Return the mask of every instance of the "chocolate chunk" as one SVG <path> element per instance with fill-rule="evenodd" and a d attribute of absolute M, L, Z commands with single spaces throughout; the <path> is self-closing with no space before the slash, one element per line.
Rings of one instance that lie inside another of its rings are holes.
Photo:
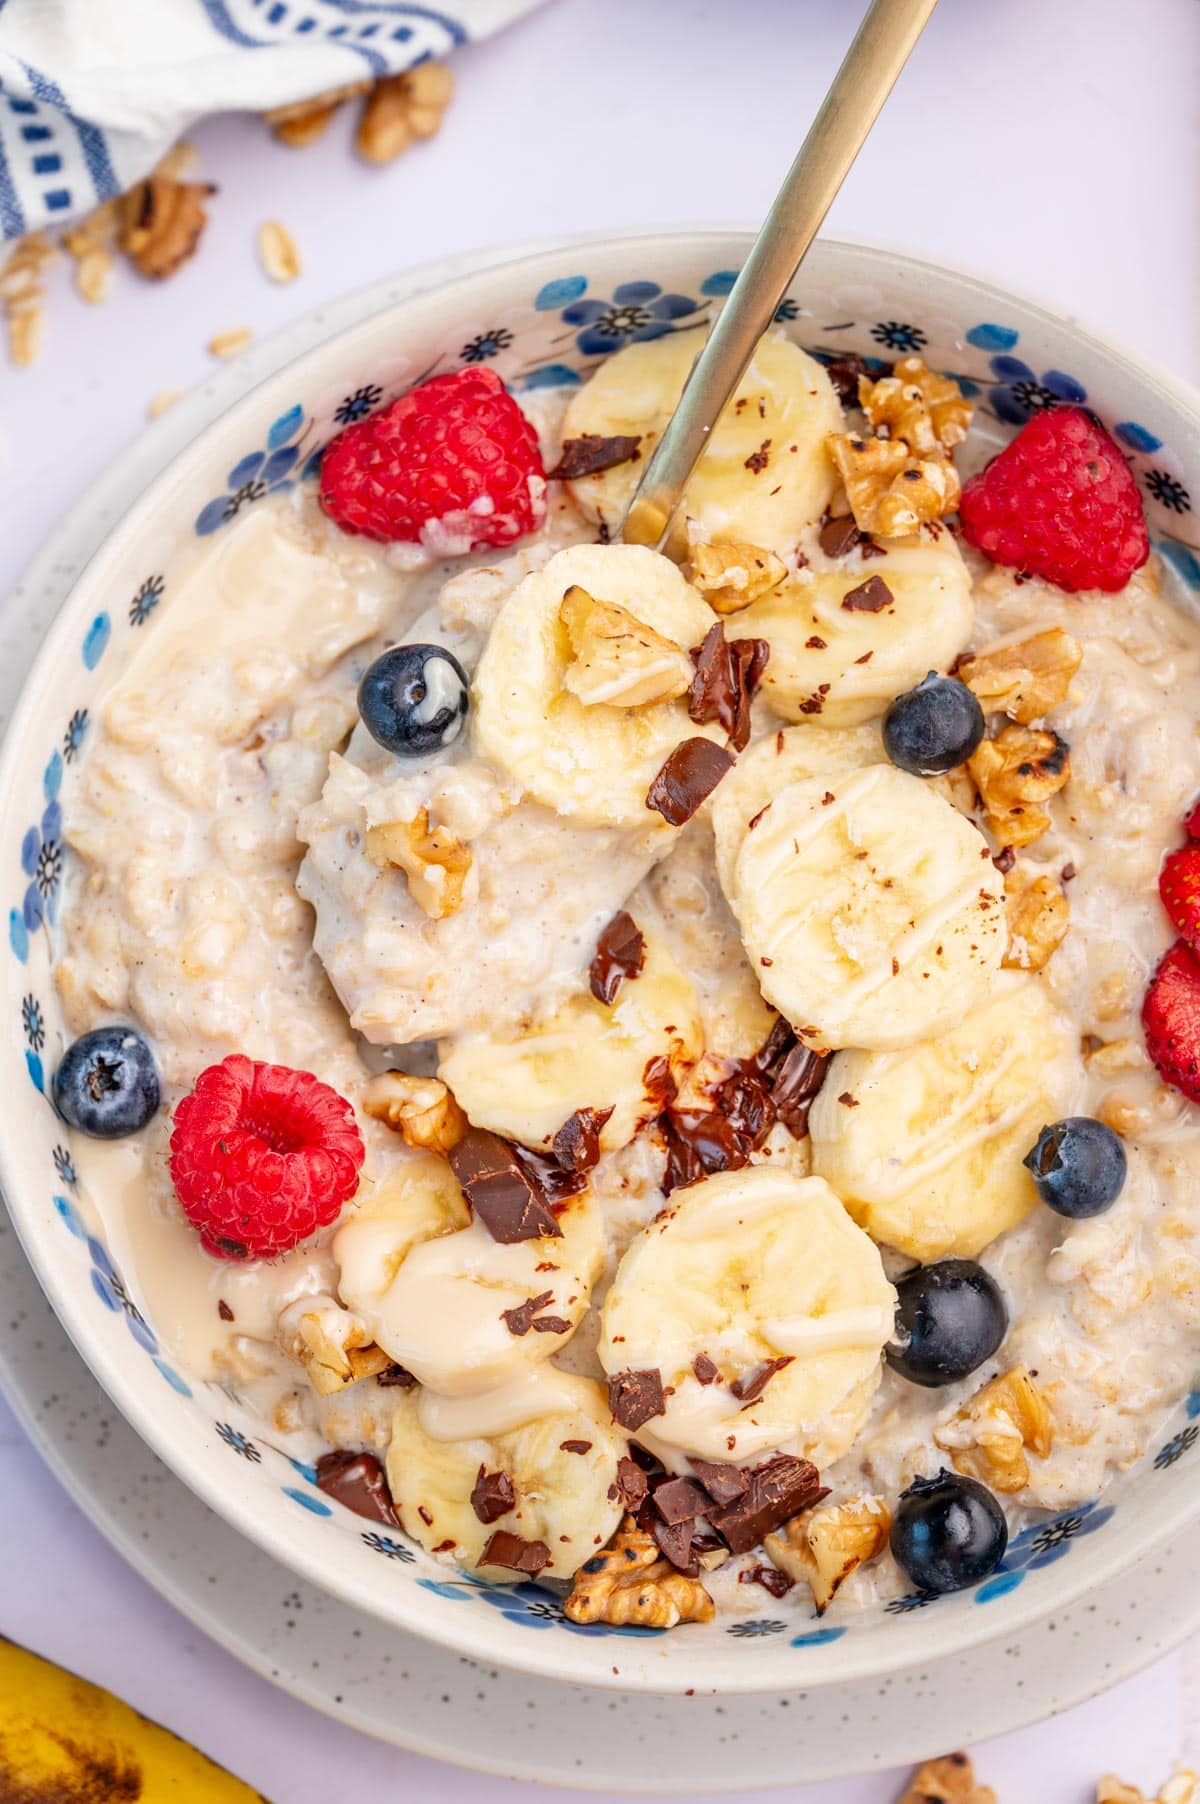
<path fill-rule="evenodd" d="M 720 1376 L 719 1368 L 706 1352 L 700 1352 L 692 1362 L 692 1370 L 698 1382 L 702 1385 L 707 1386 L 712 1384 L 718 1380 Z"/>
<path fill-rule="evenodd" d="M 828 1492 L 820 1483 L 817 1469 L 808 1461 L 791 1456 L 781 1455 L 745 1473 L 748 1481 L 745 1495 L 725 1508 L 709 1511 L 709 1521 L 735 1554 L 748 1552 L 784 1521 L 808 1507 Z"/>
<path fill-rule="evenodd" d="M 541 1572 L 551 1561 L 552 1555 L 547 1545 L 540 1540 L 528 1541 L 509 1531 L 497 1530 L 490 1537 L 480 1556 L 480 1565 L 495 1566 L 534 1576 Z"/>
<path fill-rule="evenodd" d="M 891 364 L 877 363 L 871 369 L 860 355 L 849 353 L 826 362 L 825 370 L 843 405 L 858 405 L 858 378 L 865 376 L 875 379 L 882 375 L 891 373 Z"/>
<path fill-rule="evenodd" d="M 701 1487 L 688 1477 L 669 1477 L 653 1487 L 653 1502 L 660 1516 L 668 1524 L 674 1525 L 687 1521 L 693 1521 L 696 1517 L 707 1513 L 708 1499 Z"/>
<path fill-rule="evenodd" d="M 504 1471 L 487 1472 L 485 1466 L 481 1464 L 475 1484 L 470 1495 L 471 1505 L 478 1519 L 485 1524 L 490 1524 L 514 1508 L 516 1499 L 511 1477 Z"/>
<path fill-rule="evenodd" d="M 218 1299 L 218 1314 L 221 1320 L 229 1323 L 235 1319 L 234 1312 L 224 1299 Z"/>
<path fill-rule="evenodd" d="M 599 1134 L 613 1113 L 613 1107 L 598 1111 L 590 1108 L 577 1109 L 567 1120 L 554 1136 L 552 1147 L 554 1160 L 560 1167 L 576 1173 L 588 1171 L 597 1164 L 600 1154 Z"/>
<path fill-rule="evenodd" d="M 820 548 L 827 557 L 840 558 L 848 554 L 861 542 L 862 536 L 852 516 L 847 515 L 826 520 L 819 533 Z"/>
<path fill-rule="evenodd" d="M 873 575 L 844 595 L 841 603 L 842 609 L 877 613 L 890 606 L 894 600 L 892 591 L 881 577 Z"/>
<path fill-rule="evenodd" d="M 658 1055 L 647 1061 L 643 1071 L 642 1085 L 648 1100 L 659 1110 L 666 1108 L 676 1097 L 678 1088 L 668 1057 Z"/>
<path fill-rule="evenodd" d="M 397 1528 L 401 1525 L 389 1491 L 383 1465 L 373 1453 L 337 1450 L 321 1456 L 316 1463 L 316 1480 L 318 1488 L 359 1516 Z"/>
<path fill-rule="evenodd" d="M 667 1194 L 716 1172 L 741 1168 L 765 1141 L 775 1120 L 776 1109 L 770 1093 L 770 1080 L 750 1061 L 745 1062 L 711 1091 L 713 1108 L 684 1110 L 667 1108 L 658 1125 L 668 1155 L 663 1187 Z"/>
<path fill-rule="evenodd" d="M 418 1382 L 415 1376 L 400 1364 L 394 1363 L 377 1375 L 376 1381 L 380 1386 L 400 1388 L 406 1390 L 415 1388 Z"/>
<path fill-rule="evenodd" d="M 610 1376 L 608 1380 L 608 1398 L 611 1414 L 618 1425 L 633 1433 L 651 1418 L 665 1414 L 665 1398 L 661 1374 L 657 1368 L 641 1370 L 627 1370 Z"/>
<path fill-rule="evenodd" d="M 777 1599 L 781 1599 L 793 1588 L 795 1581 L 786 1573 L 774 1566 L 759 1565 L 743 1569 L 738 1575 L 739 1583 L 746 1584 L 757 1583 Z"/>
<path fill-rule="evenodd" d="M 600 473 L 634 459 L 639 455 L 641 435 L 623 435 L 603 436 L 592 433 L 563 440 L 558 464 L 547 473 L 549 478 L 564 481 L 572 481 L 584 476 Z"/>
<path fill-rule="evenodd" d="M 556 1206 L 587 1188 L 588 1180 L 586 1172 L 574 1171 L 564 1167 L 550 1154 L 538 1153 L 523 1147 L 514 1147 L 513 1152 L 520 1167 L 532 1185 L 536 1195 L 553 1213 Z"/>
<path fill-rule="evenodd" d="M 802 1138 L 808 1132 L 808 1119 L 811 1106 L 822 1087 L 829 1068 L 831 1055 L 817 1053 L 796 1041 L 780 1062 L 772 1084 L 771 1096 L 778 1118 L 795 1138 Z"/>
<path fill-rule="evenodd" d="M 772 440 L 768 438 L 763 441 L 758 449 L 747 457 L 744 461 L 744 467 L 754 474 L 761 473 L 768 465 Z"/>
<path fill-rule="evenodd" d="M 573 1439 L 560 1443 L 560 1450 L 573 1454 L 582 1455 L 586 1454 L 592 1447 L 592 1442 L 579 1439 Z"/>
<path fill-rule="evenodd" d="M 863 536 L 860 554 L 863 559 L 883 557 L 888 556 L 887 548 L 868 536 Z M 938 532 L 934 536 L 940 536 L 940 522 L 926 522 L 926 527 L 937 526 Z"/>
<path fill-rule="evenodd" d="M 699 1568 L 693 1552 L 695 1525 L 693 1520 L 689 1519 L 676 1524 L 670 1524 L 660 1520 L 653 1521 L 650 1531 L 661 1552 L 672 1565 L 687 1576 L 697 1576 Z"/>
<path fill-rule="evenodd" d="M 734 754 L 704 738 L 693 738 L 684 741 L 674 748 L 650 784 L 645 806 L 658 812 L 669 825 L 678 827 L 689 821 L 735 763 Z"/>
<path fill-rule="evenodd" d="M 571 1323 L 564 1318 L 556 1316 L 543 1316 L 531 1323 L 535 1332 L 552 1333 L 561 1335 L 569 1333 L 571 1328 Z"/>
<path fill-rule="evenodd" d="M 646 1473 L 635 1459 L 623 1456 L 618 1460 L 616 1480 L 608 1491 L 609 1500 L 619 1500 L 627 1512 L 636 1512 L 646 1498 L 649 1490 L 649 1480 Z"/>
<path fill-rule="evenodd" d="M 745 1495 L 749 1482 L 747 1474 L 742 1468 L 692 1456 L 688 1462 L 715 1505 L 728 1506 Z"/>
<path fill-rule="evenodd" d="M 751 1373 L 741 1376 L 730 1385 L 730 1390 L 745 1406 L 760 1400 L 767 1385 L 775 1375 L 793 1362 L 793 1356 L 780 1356 L 760 1363 Z"/>
<path fill-rule="evenodd" d="M 1002 874 L 1006 874 L 1014 868 L 1016 861 L 1016 854 L 1012 845 L 1006 845 L 993 858 L 994 865 Z"/>
<path fill-rule="evenodd" d="M 510 1143 L 484 1129 L 472 1128 L 448 1153 L 449 1162 L 471 1208 L 497 1243 L 508 1244 L 545 1237 L 561 1237 L 562 1230 Z"/>
<path fill-rule="evenodd" d="M 534 1318 L 553 1298 L 553 1292 L 548 1290 L 536 1296 L 529 1297 L 519 1305 L 502 1312 L 502 1317 L 513 1336 L 520 1337 L 526 1335 L 534 1325 Z"/>
<path fill-rule="evenodd" d="M 722 623 L 717 622 L 708 632 L 702 644 L 690 652 L 697 669 L 688 694 L 688 716 L 697 724 L 718 723 L 728 734 L 735 750 L 741 751 L 748 742 L 751 723 L 751 700 L 759 685 L 770 655 L 770 643 L 757 637 L 727 641 Z"/>
<path fill-rule="evenodd" d="M 645 941 L 640 929 L 626 911 L 622 910 L 613 916 L 599 937 L 589 971 L 589 985 L 592 995 L 606 1005 L 613 1003 L 623 977 L 635 978 L 640 975 L 645 963 Z"/>

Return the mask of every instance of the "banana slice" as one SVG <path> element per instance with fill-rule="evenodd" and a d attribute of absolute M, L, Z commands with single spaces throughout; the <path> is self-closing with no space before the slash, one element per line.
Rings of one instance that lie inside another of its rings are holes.
<path fill-rule="evenodd" d="M 857 558 L 802 570 L 737 616 L 738 632 L 768 639 L 772 651 L 763 679 L 763 693 L 773 710 L 788 720 L 817 719 L 826 726 L 854 725 L 882 712 L 890 701 L 934 669 L 946 669 L 970 640 L 974 614 L 969 574 L 952 535 L 944 530 L 935 540 L 925 536 L 884 542 L 887 558 L 865 560 Z M 876 581 L 885 585 L 890 599 L 876 609 L 883 591 L 873 587 L 864 597 L 862 585 Z M 825 562 L 814 552 L 813 565 Z"/>
<path fill-rule="evenodd" d="M 700 521 L 713 539 L 748 541 L 756 546 L 788 548 L 798 532 L 821 515 L 833 493 L 836 476 L 825 446 L 825 435 L 843 430 L 842 410 L 824 368 L 780 333 L 762 338 L 735 395 L 721 414 L 700 464 L 687 485 L 683 506 L 689 516 Z M 688 374 L 706 336 L 706 328 L 695 328 L 627 347 L 606 360 L 569 402 L 564 421 L 563 437 L 641 435 L 640 459 L 570 483 L 574 498 L 588 516 L 613 529 L 620 523 L 646 459 L 675 409 Z"/>
<path fill-rule="evenodd" d="M 737 1463 L 777 1448 L 828 1463 L 846 1451 L 861 1427 L 879 1378 L 881 1349 L 893 1332 L 895 1295 L 877 1251 L 822 1178 L 797 1178 L 766 1166 L 753 1166 L 706 1179 L 674 1194 L 668 1209 L 639 1234 L 623 1255 L 603 1308 L 599 1355 L 606 1372 L 657 1369 L 668 1394 L 665 1411 L 637 1429 L 637 1438 L 673 1464 L 684 1454 Z M 777 1358 L 786 1360 L 754 1399 L 754 1375 Z M 694 1364 L 702 1354 L 719 1370 L 712 1382 L 702 1383 Z"/>
<path fill-rule="evenodd" d="M 446 1399 L 425 1391 L 402 1394 L 396 1407 L 387 1462 L 389 1485 L 407 1531 L 428 1550 L 450 1552 L 460 1565 L 477 1571 L 492 1533 L 505 1530 L 527 1541 L 542 1541 L 552 1555 L 543 1576 L 566 1579 L 616 1531 L 623 1509 L 615 1493 L 618 1460 L 627 1452 L 627 1440 L 614 1428 L 601 1387 L 593 1381 L 543 1366 L 516 1383 L 474 1399 Z M 481 1468 L 508 1476 L 514 1495 L 513 1508 L 489 1523 L 480 1522 L 470 1498 Z M 488 1576 L 515 1581 L 517 1573 L 487 1566 Z"/>
<path fill-rule="evenodd" d="M 1007 944 L 1002 888 L 980 831 L 919 779 L 881 763 L 841 776 L 813 776 L 791 784 L 766 805 L 755 826 L 747 830 L 733 863 L 729 898 L 764 993 L 809 1042 L 824 1047 L 886 1050 L 909 1046 L 955 1024 L 986 995 Z"/>
<path fill-rule="evenodd" d="M 574 587 L 652 629 L 654 640 L 645 656 L 658 667 L 663 638 L 685 651 L 700 644 L 717 617 L 669 559 L 640 546 L 579 545 L 565 549 L 520 583 L 499 612 L 473 678 L 473 731 L 477 747 L 538 801 L 578 821 L 666 832 L 659 817 L 646 807 L 647 789 L 671 751 L 685 739 L 700 736 L 723 742 L 724 734 L 716 725 L 696 726 L 688 717 L 686 699 L 679 696 L 630 707 L 583 701 L 568 685 L 568 675 L 580 662 L 561 608 Z M 641 652 L 633 633 L 626 635 L 626 654 L 636 660 Z M 640 673 L 631 665 L 630 681 Z"/>
<path fill-rule="evenodd" d="M 640 976 L 623 980 L 613 1005 L 601 1004 L 585 989 L 520 1033 L 463 1036 L 442 1047 L 439 1074 L 473 1123 L 534 1149 L 547 1149 L 558 1131 L 577 1110 L 613 1111 L 599 1134 L 602 1151 L 614 1151 L 627 1144 L 662 1107 L 661 1085 L 647 1089 L 647 1067 L 664 1058 L 678 1075 L 699 1058 L 704 1042 L 700 1005 L 691 982 L 656 936 L 645 934 L 646 958 Z"/>
<path fill-rule="evenodd" d="M 473 1221 L 454 1176 L 443 1159 L 422 1156 L 401 1163 L 340 1227 L 331 1246 L 340 1269 L 340 1299 L 363 1320 L 375 1342 L 424 1384 L 453 1397 L 504 1385 L 546 1360 L 566 1343 L 583 1317 L 605 1256 L 601 1210 L 589 1190 L 569 1200 L 558 1216 L 563 1236 L 499 1245 L 479 1221 Z M 541 1299 L 535 1315 L 556 1325 L 543 1331 L 530 1324 L 518 1333 L 504 1315 L 534 1298 Z"/>
<path fill-rule="evenodd" d="M 836 1187 L 850 1211 L 873 1238 L 923 1262 L 951 1255 L 974 1257 L 995 1237 L 1022 1220 L 1037 1199 L 1031 1177 L 1021 1162 L 1043 1124 L 1069 1113 L 1082 1077 L 1077 1035 L 1034 978 L 1006 973 L 995 978 L 989 1000 L 950 1031 L 899 1052 L 841 1052 L 832 1063 L 809 1119 L 814 1169 Z"/>
<path fill-rule="evenodd" d="M 811 777 L 839 777 L 885 759 L 879 734 L 875 729 L 836 730 L 817 725 L 787 728 L 761 740 L 746 750 L 715 792 L 712 807 L 712 822 L 716 840 L 716 865 L 723 889 L 728 897 L 733 889 L 733 867 L 750 823 L 771 800 L 796 781 Z"/>

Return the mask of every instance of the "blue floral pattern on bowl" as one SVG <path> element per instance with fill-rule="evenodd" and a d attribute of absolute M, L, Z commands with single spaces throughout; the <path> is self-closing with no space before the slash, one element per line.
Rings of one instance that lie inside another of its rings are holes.
<path fill-rule="evenodd" d="M 679 320 L 694 324 L 702 303 L 680 294 L 667 292 L 651 280 L 618 284 L 610 299 L 582 298 L 562 309 L 562 318 L 568 326 L 581 328 L 576 335 L 576 346 L 584 357 L 604 356 L 630 343 L 648 342 L 674 331 Z"/>

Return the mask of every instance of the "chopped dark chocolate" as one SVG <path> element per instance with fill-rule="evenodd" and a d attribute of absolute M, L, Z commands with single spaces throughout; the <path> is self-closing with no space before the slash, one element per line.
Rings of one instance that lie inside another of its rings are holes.
<path fill-rule="evenodd" d="M 827 362 L 824 368 L 843 405 L 856 406 L 858 402 L 858 383 L 860 377 L 865 376 L 875 379 L 884 374 L 890 374 L 892 365 L 885 363 L 876 363 L 871 369 L 859 354 L 848 353 Z"/>
<path fill-rule="evenodd" d="M 893 593 L 882 577 L 873 575 L 847 592 L 842 598 L 841 607 L 847 610 L 877 613 L 890 606 L 894 601 Z"/>
<path fill-rule="evenodd" d="M 771 1379 L 793 1362 L 793 1356 L 780 1356 L 762 1362 L 749 1373 L 743 1375 L 731 1383 L 730 1390 L 745 1406 L 759 1400 Z"/>
<path fill-rule="evenodd" d="M 563 1232 L 511 1144 L 493 1133 L 472 1126 L 448 1154 L 449 1162 L 472 1210 L 499 1244 L 510 1244 L 549 1236 L 560 1237 Z"/>
<path fill-rule="evenodd" d="M 699 1484 L 685 1476 L 666 1478 L 652 1487 L 654 1504 L 662 1520 L 672 1525 L 691 1520 L 707 1513 L 709 1500 Z"/>
<path fill-rule="evenodd" d="M 580 1439 L 573 1439 L 560 1443 L 560 1450 L 577 1455 L 583 1455 L 590 1451 L 593 1442 Z"/>
<path fill-rule="evenodd" d="M 745 1495 L 749 1482 L 747 1474 L 742 1468 L 692 1456 L 689 1461 L 693 1470 L 715 1505 L 727 1506 Z"/>
<path fill-rule="evenodd" d="M 223 1298 L 218 1300 L 218 1314 L 221 1320 L 229 1322 L 235 1320 L 234 1312 L 227 1302 Z"/>
<path fill-rule="evenodd" d="M 547 1290 L 537 1295 L 526 1298 L 521 1304 L 502 1312 L 502 1317 L 511 1333 L 517 1337 L 524 1337 L 534 1325 L 534 1318 L 553 1298 L 553 1291 Z"/>
<path fill-rule="evenodd" d="M 665 1397 L 661 1374 L 657 1368 L 640 1370 L 627 1370 L 610 1376 L 608 1380 L 608 1400 L 611 1413 L 615 1422 L 632 1434 L 650 1419 L 665 1414 Z"/>
<path fill-rule="evenodd" d="M 497 1530 L 490 1537 L 480 1556 L 480 1565 L 494 1566 L 534 1576 L 541 1572 L 551 1561 L 552 1555 L 547 1545 L 540 1540 L 528 1541 L 509 1531 Z"/>
<path fill-rule="evenodd" d="M 482 1523 L 489 1525 L 514 1508 L 516 1500 L 514 1489 L 510 1476 L 504 1471 L 488 1472 L 481 1463 L 475 1484 L 470 1495 L 470 1501 L 475 1514 Z"/>
<path fill-rule="evenodd" d="M 334 1450 L 321 1456 L 316 1462 L 316 1480 L 318 1488 L 357 1515 L 397 1528 L 401 1525 L 391 1497 L 383 1466 L 375 1454 L 366 1451 Z"/>
<path fill-rule="evenodd" d="M 394 1363 L 377 1375 L 376 1382 L 383 1387 L 392 1387 L 408 1390 L 416 1387 L 418 1381 L 412 1373 L 398 1363 Z"/>
<path fill-rule="evenodd" d="M 670 1107 L 659 1117 L 658 1127 L 668 1156 L 662 1187 L 667 1194 L 716 1172 L 741 1168 L 764 1143 L 775 1120 L 776 1110 L 771 1093 L 771 1080 L 752 1059 L 741 1062 L 734 1071 L 711 1090 L 712 1108 L 680 1110 Z"/>
<path fill-rule="evenodd" d="M 564 1335 L 570 1332 L 571 1324 L 567 1319 L 557 1316 L 542 1316 L 532 1322 L 532 1326 L 535 1332 Z"/>
<path fill-rule="evenodd" d="M 761 444 L 759 448 L 748 456 L 744 461 L 744 467 L 752 473 L 757 474 L 761 473 L 768 465 L 770 458 L 771 438 L 766 438 Z"/>
<path fill-rule="evenodd" d="M 706 1352 L 701 1352 L 694 1359 L 692 1363 L 692 1370 L 698 1382 L 702 1385 L 707 1386 L 717 1382 L 720 1376 L 719 1368 Z"/>
<path fill-rule="evenodd" d="M 747 1490 L 743 1497 L 724 1508 L 709 1510 L 709 1521 L 735 1554 L 747 1552 L 759 1545 L 765 1535 L 827 1494 L 827 1489 L 821 1486 L 817 1469 L 809 1461 L 781 1454 L 757 1468 L 747 1470 Z"/>
<path fill-rule="evenodd" d="M 688 694 L 688 716 L 697 724 L 717 723 L 726 731 L 735 750 L 740 751 L 748 744 L 751 722 L 751 701 L 759 685 L 770 655 L 769 642 L 758 638 L 726 639 L 723 624 L 717 621 L 709 630 L 702 644 L 690 652 L 697 669 Z"/>
<path fill-rule="evenodd" d="M 802 1138 L 807 1134 L 809 1113 L 813 1102 L 823 1086 L 832 1055 L 816 1053 L 792 1038 L 792 1043 L 775 1066 L 771 1090 L 771 1098 L 778 1118 L 795 1138 Z"/>
<path fill-rule="evenodd" d="M 651 782 L 646 799 L 646 807 L 658 812 L 669 825 L 679 827 L 689 821 L 735 763 L 734 754 L 709 740 L 697 737 L 685 740 L 675 747 Z"/>
<path fill-rule="evenodd" d="M 776 1599 L 781 1599 L 794 1587 L 795 1580 L 778 1568 L 770 1565 L 758 1565 L 741 1570 L 738 1575 L 739 1583 L 746 1584 L 757 1583 Z"/>
<path fill-rule="evenodd" d="M 570 1116 L 555 1135 L 552 1144 L 552 1151 L 555 1162 L 563 1169 L 578 1173 L 588 1171 L 596 1165 L 600 1156 L 600 1134 L 613 1112 L 613 1107 L 597 1111 L 591 1108 L 580 1108 Z"/>
<path fill-rule="evenodd" d="M 1012 845 L 1006 845 L 992 858 L 995 866 L 1002 874 L 1006 874 L 1014 868 L 1016 861 L 1016 854 Z"/>
<path fill-rule="evenodd" d="M 623 910 L 614 915 L 600 934 L 589 970 L 589 986 L 593 996 L 605 1005 L 613 1003 L 623 977 L 635 978 L 640 975 L 645 963 L 645 942 L 643 934 L 627 911 Z"/>
<path fill-rule="evenodd" d="M 693 1550 L 695 1527 L 694 1520 L 688 1519 L 673 1525 L 658 1519 L 652 1523 L 650 1531 L 661 1552 L 671 1564 L 687 1576 L 697 1576 L 699 1568 Z"/>
<path fill-rule="evenodd" d="M 643 1089 L 648 1099 L 659 1111 L 672 1104 L 677 1094 L 678 1088 L 668 1057 L 657 1055 L 645 1063 L 642 1079 Z"/>
<path fill-rule="evenodd" d="M 820 548 L 828 558 L 840 558 L 848 554 L 861 542 L 862 536 L 852 516 L 848 515 L 827 519 L 822 526 L 819 535 Z"/>
<path fill-rule="evenodd" d="M 559 1205 L 571 1197 L 581 1193 L 588 1187 L 587 1172 L 572 1170 L 562 1166 L 552 1154 L 538 1153 L 524 1147 L 514 1146 L 513 1151 L 518 1163 L 541 1200 L 553 1213 Z"/>
<path fill-rule="evenodd" d="M 647 1474 L 634 1458 L 622 1456 L 618 1461 L 616 1479 L 608 1494 L 610 1500 L 619 1501 L 628 1512 L 635 1513 L 646 1499 L 649 1488 L 649 1480 Z"/>
<path fill-rule="evenodd" d="M 612 435 L 584 434 L 578 437 L 565 439 L 562 443 L 559 462 L 547 474 L 549 478 L 564 481 L 572 481 L 584 476 L 601 473 L 638 457 L 642 435 Z"/>

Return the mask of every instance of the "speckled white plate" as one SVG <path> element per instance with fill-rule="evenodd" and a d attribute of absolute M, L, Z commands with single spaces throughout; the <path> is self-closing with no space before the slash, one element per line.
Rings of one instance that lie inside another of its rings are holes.
<path fill-rule="evenodd" d="M 54 1317 L 0 1210 L 0 1382 L 38 1449 L 86 1513 L 139 1572 L 202 1629 L 265 1677 L 361 1730 L 418 1752 L 502 1775 L 578 1787 L 684 1794 L 783 1784 L 834 1777 L 923 1758 L 952 1741 L 983 1740 L 1079 1703 L 1164 1654 L 1200 1627 L 1200 1526 L 1193 1527 L 1105 1589 L 1021 1635 L 881 1679 L 774 1695 L 707 1698 L 636 1696 L 562 1685 L 480 1665 L 397 1632 L 303 1583 L 216 1516 L 159 1462 L 94 1381 Z M 249 387 L 329 334 L 410 293 L 492 261 L 476 256 L 426 267 L 313 313 L 219 372 L 163 419 L 107 473 L 56 531 L 53 545 L 0 607 L 0 722 L 6 718 L 38 641 L 79 571 L 132 498 L 198 431 Z M 512 247 L 507 258 L 540 247 Z"/>

